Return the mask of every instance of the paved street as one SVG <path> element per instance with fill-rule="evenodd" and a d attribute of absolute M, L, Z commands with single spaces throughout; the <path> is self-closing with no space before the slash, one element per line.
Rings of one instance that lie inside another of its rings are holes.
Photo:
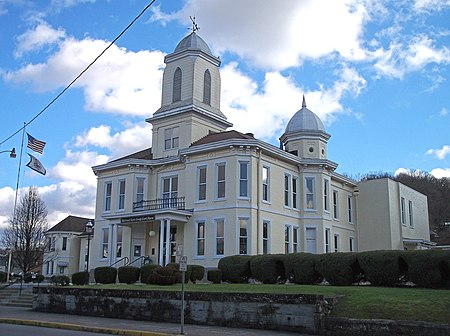
<path fill-rule="evenodd" d="M 140 331 L 139 335 L 163 336 L 180 334 L 180 324 L 164 323 L 118 319 L 73 315 L 37 312 L 26 308 L 8 307 L 0 306 L 0 326 L 0 335 L 10 335 L 10 333 L 3 331 L 12 323 L 40 326 L 44 325 L 55 328 L 70 329 L 77 331 L 92 331 L 98 333 L 113 333 L 120 335 L 137 335 L 136 331 Z M 250 329 L 243 329 L 209 326 L 185 325 L 184 332 L 187 335 L 204 336 L 212 336 L 216 335 L 227 336 L 301 336 L 303 335 L 298 333 Z M 117 330 L 123 331 L 118 334 Z M 39 335 L 41 333 L 31 333 Z M 60 333 L 57 335 L 64 335 Z"/>

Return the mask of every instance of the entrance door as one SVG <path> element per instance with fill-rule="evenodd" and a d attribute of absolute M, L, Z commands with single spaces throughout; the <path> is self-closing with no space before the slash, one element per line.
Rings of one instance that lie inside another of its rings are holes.
<path fill-rule="evenodd" d="M 165 225 L 164 228 L 164 233 L 163 237 L 164 241 L 162 242 L 163 244 L 163 256 L 162 261 L 163 259 L 163 265 L 165 265 L 168 263 L 175 263 L 176 261 L 177 246 L 177 242 L 176 238 L 177 230 L 176 226 L 170 227 L 170 239 L 169 244 L 167 244 L 166 243 L 166 235 L 167 233 Z M 168 245 L 169 245 L 170 251 L 169 257 L 169 261 L 166 261 L 166 249 Z"/>
<path fill-rule="evenodd" d="M 316 236 L 316 228 L 306 228 L 306 252 L 309 253 L 317 253 Z"/>

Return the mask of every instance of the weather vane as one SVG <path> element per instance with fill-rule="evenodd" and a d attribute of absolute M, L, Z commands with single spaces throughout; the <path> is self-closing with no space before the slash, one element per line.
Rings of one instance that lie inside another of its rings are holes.
<path fill-rule="evenodd" d="M 192 28 L 189 29 L 193 31 L 191 32 L 195 32 L 194 33 L 200 29 L 195 21 L 195 16 L 190 16 L 190 20 L 192 21 Z"/>

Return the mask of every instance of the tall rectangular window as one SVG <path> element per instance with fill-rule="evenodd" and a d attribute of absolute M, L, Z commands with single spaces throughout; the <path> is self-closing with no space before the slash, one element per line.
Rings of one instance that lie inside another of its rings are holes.
<path fill-rule="evenodd" d="M 331 251 L 331 233 L 329 228 L 325 229 L 325 251 L 326 253 L 330 253 Z"/>
<path fill-rule="evenodd" d="M 298 208 L 298 178 L 296 177 L 292 177 L 292 207 L 296 209 Z"/>
<path fill-rule="evenodd" d="M 116 256 L 117 258 L 121 258 L 122 256 L 122 251 L 123 231 L 123 227 L 121 226 L 116 226 L 116 235 L 117 239 L 116 244 Z"/>
<path fill-rule="evenodd" d="M 196 235 L 197 245 L 197 256 L 204 256 L 205 252 L 205 222 L 203 221 L 199 222 L 197 222 L 197 231 Z"/>
<path fill-rule="evenodd" d="M 353 237 L 349 237 L 349 250 L 350 252 L 354 252 L 354 239 Z"/>
<path fill-rule="evenodd" d="M 221 163 L 216 165 L 216 194 L 217 198 L 222 199 L 220 198 L 225 198 L 225 194 L 226 182 L 225 180 L 226 176 L 226 167 L 225 163 Z"/>
<path fill-rule="evenodd" d="M 295 227 L 294 225 L 292 234 L 293 238 L 293 252 L 295 253 L 300 252 L 299 239 L 299 229 L 296 225 Z"/>
<path fill-rule="evenodd" d="M 119 186 L 118 202 L 118 210 L 123 210 L 125 207 L 125 190 L 126 184 L 125 180 L 120 180 L 119 182 Z"/>
<path fill-rule="evenodd" d="M 288 207 L 290 206 L 290 175 L 285 174 L 284 179 L 284 205 Z"/>
<path fill-rule="evenodd" d="M 164 130 L 164 142 L 165 150 L 169 150 L 171 149 L 178 148 L 179 146 L 179 127 L 171 127 L 173 128 L 168 128 Z"/>
<path fill-rule="evenodd" d="M 408 203 L 409 215 L 409 224 L 411 228 L 414 227 L 413 216 L 413 204 L 411 200 L 410 199 Z"/>
<path fill-rule="evenodd" d="M 405 206 L 405 200 L 402 196 L 401 201 L 401 223 L 404 225 L 406 225 L 406 215 L 405 211 L 406 213 Z"/>
<path fill-rule="evenodd" d="M 224 254 L 224 220 L 222 219 L 216 219 L 215 222 L 216 241 L 215 242 L 215 252 L 216 256 L 223 256 Z"/>
<path fill-rule="evenodd" d="M 337 190 L 333 190 L 333 217 L 336 219 L 340 218 L 339 217 L 339 211 L 338 196 L 338 192 Z"/>
<path fill-rule="evenodd" d="M 171 176 L 173 177 L 169 177 L 163 178 L 163 188 L 162 193 L 163 203 L 165 207 L 171 207 L 176 205 L 177 204 L 178 192 L 178 177 L 176 176 Z"/>
<path fill-rule="evenodd" d="M 101 244 L 101 252 L 102 258 L 108 258 L 109 248 L 109 228 L 102 228 L 102 232 L 101 239 L 102 237 Z"/>
<path fill-rule="evenodd" d="M 267 221 L 263 221 L 263 254 L 268 254 L 269 252 L 269 227 L 270 223 Z"/>
<path fill-rule="evenodd" d="M 68 250 L 67 249 L 67 244 L 68 238 L 66 237 L 62 237 L 62 251 Z"/>
<path fill-rule="evenodd" d="M 201 201 L 206 200 L 207 180 L 207 168 L 205 167 L 198 167 L 197 170 L 197 200 Z"/>
<path fill-rule="evenodd" d="M 334 252 L 339 252 L 340 246 L 339 247 L 340 242 L 339 240 L 339 236 L 338 234 L 334 234 Z"/>
<path fill-rule="evenodd" d="M 145 190 L 145 178 L 139 177 L 137 177 L 136 180 L 136 193 L 135 197 L 136 207 L 138 208 L 142 208 L 144 204 Z"/>
<path fill-rule="evenodd" d="M 291 252 L 291 243 L 290 226 L 286 225 L 285 228 L 285 254 L 287 254 Z"/>
<path fill-rule="evenodd" d="M 315 179 L 312 177 L 305 177 L 305 191 L 306 209 L 310 210 L 314 210 L 316 208 L 315 203 Z"/>
<path fill-rule="evenodd" d="M 248 220 L 240 218 L 239 221 L 239 254 L 242 255 L 246 255 L 248 252 L 248 229 L 247 225 Z"/>
<path fill-rule="evenodd" d="M 264 166 L 262 172 L 262 200 L 265 201 L 269 201 L 269 183 L 270 173 L 269 168 Z"/>
<path fill-rule="evenodd" d="M 239 196 L 242 197 L 248 197 L 248 187 L 249 183 L 248 178 L 249 174 L 248 173 L 248 162 L 241 162 L 243 161 L 239 162 Z"/>
<path fill-rule="evenodd" d="M 329 181 L 328 179 L 324 179 L 324 209 L 325 211 L 329 211 Z"/>
<path fill-rule="evenodd" d="M 111 207 L 112 189 L 112 183 L 110 182 L 106 182 L 105 185 L 105 194 L 104 207 L 104 211 L 111 211 Z"/>
<path fill-rule="evenodd" d="M 348 197 L 348 221 L 349 223 L 353 223 L 353 198 L 350 194 Z"/>

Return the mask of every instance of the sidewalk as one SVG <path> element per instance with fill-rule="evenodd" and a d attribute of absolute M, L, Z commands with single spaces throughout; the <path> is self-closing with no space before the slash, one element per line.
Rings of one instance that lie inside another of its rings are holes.
<path fill-rule="evenodd" d="M 73 315 L 37 312 L 27 308 L 10 307 L 0 306 L 0 323 L 31 325 L 63 329 L 75 330 L 120 335 L 160 336 L 179 335 L 181 330 L 180 324 L 141 321 Z M 254 329 L 242 329 L 211 326 L 204 326 L 184 324 L 184 334 L 188 335 L 203 336 L 216 336 L 214 335 L 226 336 L 302 336 L 302 334 L 291 332 L 285 332 Z"/>

